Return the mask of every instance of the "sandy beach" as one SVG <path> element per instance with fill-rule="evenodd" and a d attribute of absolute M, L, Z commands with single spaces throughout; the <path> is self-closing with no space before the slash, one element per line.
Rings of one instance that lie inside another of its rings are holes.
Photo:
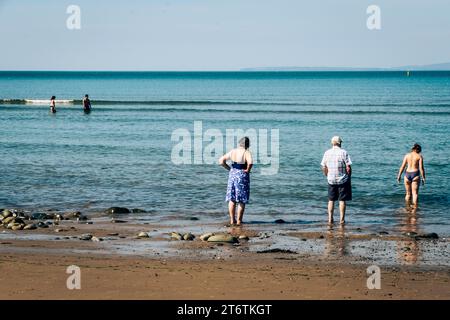
<path fill-rule="evenodd" d="M 266 226 L 244 226 L 240 228 L 229 228 L 216 224 L 206 226 L 194 219 L 182 227 L 167 223 L 144 224 L 125 216 L 122 223 L 111 223 L 110 218 L 99 217 L 86 221 L 64 220 L 47 228 L 14 231 L 5 229 L 0 233 L 0 282 L 2 286 L 0 299 L 449 299 L 449 274 L 448 239 L 410 239 L 406 235 L 382 234 L 359 234 L 340 229 L 311 232 L 288 230 L 279 223 Z M 199 239 L 200 231 L 205 227 L 214 233 L 249 237 L 234 244 L 206 242 Z M 79 266 L 81 271 L 81 289 L 69 290 L 65 284 L 69 275 L 65 272 L 70 265 Z M 377 264 L 381 270 L 381 289 L 367 289 L 367 266 Z M 171 239 L 169 232 L 182 229 L 197 236 L 193 241 L 180 241 Z M 138 238 L 137 234 L 147 229 L 149 238 Z M 87 235 L 95 237 L 89 240 L 79 240 Z"/>

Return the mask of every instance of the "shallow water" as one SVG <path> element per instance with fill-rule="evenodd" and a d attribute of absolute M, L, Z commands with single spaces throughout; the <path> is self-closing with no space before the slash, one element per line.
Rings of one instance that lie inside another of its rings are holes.
<path fill-rule="evenodd" d="M 434 232 L 446 236 L 450 235 L 449 216 L 449 184 L 450 72 L 414 72 L 410 78 L 399 72 L 248 73 L 244 72 L 204 73 L 31 73 L 0 72 L 0 207 L 51 208 L 62 210 L 73 209 L 92 213 L 114 205 L 143 208 L 152 212 L 141 218 L 151 220 L 195 215 L 206 223 L 226 218 L 225 190 L 228 173 L 216 165 L 174 165 L 171 161 L 172 142 L 171 135 L 174 129 L 186 128 L 193 134 L 194 121 L 202 121 L 204 131 L 212 127 L 223 132 L 228 128 L 280 129 L 280 166 L 278 174 L 267 176 L 261 175 L 261 166 L 256 164 L 251 183 L 251 202 L 247 209 L 247 222 L 255 224 L 269 222 L 281 218 L 300 228 L 322 228 L 326 217 L 326 182 L 321 174 L 319 163 L 332 135 L 341 135 L 354 163 L 352 180 L 354 199 L 349 206 L 347 219 L 352 226 L 370 230 L 382 228 L 399 231 L 413 228 L 421 232 Z M 404 189 L 394 181 L 403 156 L 414 142 L 422 143 L 428 183 L 421 191 L 419 208 L 414 215 L 404 209 Z M 93 102 L 93 112 L 84 115 L 77 101 L 59 105 L 57 115 L 49 115 L 47 105 L 25 103 L 24 99 L 46 99 L 55 94 L 58 99 L 79 100 L 88 92 Z"/>

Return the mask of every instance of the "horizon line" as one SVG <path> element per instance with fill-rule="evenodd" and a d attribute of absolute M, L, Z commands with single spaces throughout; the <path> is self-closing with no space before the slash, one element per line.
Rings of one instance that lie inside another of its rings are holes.
<path fill-rule="evenodd" d="M 294 68 L 305 69 L 303 70 L 292 70 L 273 67 L 258 67 L 256 68 L 245 68 L 233 70 L 219 70 L 215 69 L 207 70 L 112 70 L 114 69 L 106 70 L 107 69 L 101 70 L 89 69 L 83 70 L 44 70 L 46 69 L 38 70 L 0 70 L 0 72 L 225 72 L 278 72 L 282 73 L 295 72 L 398 72 L 411 71 L 418 72 L 424 71 L 433 72 L 450 71 L 450 69 L 428 69 L 396 68 L 362 68 L 318 67 L 292 67 Z"/>

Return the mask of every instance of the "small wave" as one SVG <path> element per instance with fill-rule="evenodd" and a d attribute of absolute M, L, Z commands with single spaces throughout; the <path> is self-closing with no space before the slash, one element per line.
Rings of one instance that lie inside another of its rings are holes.
<path fill-rule="evenodd" d="M 404 115 L 405 111 L 399 110 L 346 110 L 333 108 L 325 110 L 300 110 L 278 109 L 273 110 L 269 109 L 255 109 L 233 108 L 199 108 L 193 107 L 189 108 L 185 107 L 141 107 L 137 108 L 121 107 L 108 107 L 94 106 L 95 113 L 104 112 L 121 112 L 144 113 L 158 113 L 162 112 L 169 113 L 183 112 L 190 113 L 228 113 L 231 111 L 243 114 L 264 114 L 287 115 L 319 115 L 334 114 L 338 113 L 342 115 Z M 437 116 L 450 116 L 450 111 L 415 111 L 411 110 L 407 113 L 410 115 Z M 23 110 L 23 107 L 13 105 L 7 109 L 14 110 Z M 70 108 L 66 111 L 80 111 L 81 106 L 78 108 Z M 35 104 L 37 107 L 42 105 Z"/>
<path fill-rule="evenodd" d="M 39 99 L 24 99 L 26 105 L 27 104 L 31 104 L 46 105 L 50 103 L 50 100 L 44 99 L 45 100 Z M 73 101 L 75 100 L 57 100 L 56 98 L 55 103 L 60 104 L 73 104 Z"/>
<path fill-rule="evenodd" d="M 0 99 L 0 104 L 20 104 L 18 105 L 26 104 L 45 105 L 49 105 L 50 103 L 50 99 Z M 55 103 L 60 104 L 73 104 L 75 100 L 66 99 L 62 99 L 64 100 L 55 100 Z"/>
<path fill-rule="evenodd" d="M 199 100 L 91 100 L 91 103 L 97 105 L 262 105 L 266 104 L 269 105 L 296 105 L 291 103 L 264 102 L 230 101 L 221 101 Z M 0 104 L 16 104 L 20 105 L 27 104 L 49 104 L 50 100 L 48 99 L 0 99 Z M 55 100 L 56 103 L 65 104 L 81 104 L 83 100 L 73 99 L 65 99 L 63 100 Z"/>
<path fill-rule="evenodd" d="M 92 105 L 165 105 L 169 106 L 186 105 L 237 105 L 260 106 L 288 106 L 311 107 L 426 107 L 450 107 L 450 103 L 433 103 L 413 104 L 408 102 L 378 103 L 324 103 L 316 102 L 312 103 L 306 102 L 276 101 L 251 101 L 209 100 L 91 100 Z M 0 105 L 5 104 L 11 104 L 22 105 L 26 104 L 45 105 L 49 104 L 50 100 L 46 99 L 0 99 Z M 70 105 L 82 104 L 82 99 L 61 99 L 59 100 L 55 100 L 57 104 L 72 104 Z"/>

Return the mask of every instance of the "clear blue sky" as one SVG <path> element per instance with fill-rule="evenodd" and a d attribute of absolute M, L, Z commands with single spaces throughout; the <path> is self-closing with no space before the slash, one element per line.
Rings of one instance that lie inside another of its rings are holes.
<path fill-rule="evenodd" d="M 0 70 L 233 70 L 248 67 L 291 66 L 385 67 L 405 65 L 450 62 L 450 0 L 265 0 L 99 0 L 38 0 L 0 0 Z M 378 31 L 369 31 L 366 26 L 366 8 L 371 4 L 380 5 L 382 29 Z M 66 7 L 74 3 L 81 7 L 81 30 L 74 31 L 66 29 Z"/>

